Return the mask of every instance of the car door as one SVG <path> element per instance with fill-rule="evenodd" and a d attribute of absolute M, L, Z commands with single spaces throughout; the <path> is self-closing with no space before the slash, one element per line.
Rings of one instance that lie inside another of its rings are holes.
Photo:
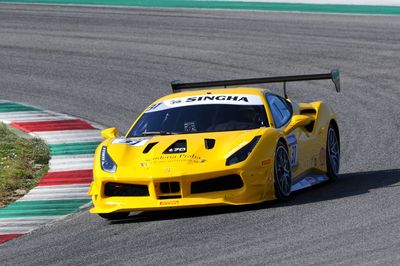
<path fill-rule="evenodd" d="M 306 144 L 307 140 L 307 136 L 304 136 L 303 129 L 297 128 L 287 135 L 286 138 L 288 145 L 288 149 L 293 178 L 296 178 L 299 174 L 303 172 L 306 167 L 307 161 L 303 158 L 299 158 L 299 154 L 301 154 Z M 266 93 L 266 99 L 269 105 L 272 116 L 275 128 L 285 128 L 289 123 L 293 115 L 293 108 L 290 102 L 283 98 L 277 95 L 270 93 Z"/>

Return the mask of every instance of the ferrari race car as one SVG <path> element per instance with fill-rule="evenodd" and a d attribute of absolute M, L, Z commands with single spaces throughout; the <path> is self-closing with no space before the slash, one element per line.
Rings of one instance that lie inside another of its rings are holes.
<path fill-rule="evenodd" d="M 189 83 L 172 83 L 173 93 L 157 100 L 146 109 L 133 124 L 125 136 L 119 136 L 116 128 L 105 129 L 101 134 L 105 139 L 97 148 L 94 158 L 93 180 L 89 193 L 95 206 L 90 211 L 110 220 L 126 218 L 131 211 L 142 211 L 230 204 L 235 205 L 250 204 L 277 199 L 286 200 L 292 192 L 323 182 L 334 179 L 339 172 L 340 154 L 339 129 L 334 112 L 327 104 L 321 101 L 306 103 L 298 103 L 287 98 L 286 83 L 296 81 L 332 79 L 338 92 L 340 91 L 339 70 L 334 70 L 327 74 L 319 74 Z M 284 98 L 265 89 L 250 87 L 244 85 L 283 82 Z"/>

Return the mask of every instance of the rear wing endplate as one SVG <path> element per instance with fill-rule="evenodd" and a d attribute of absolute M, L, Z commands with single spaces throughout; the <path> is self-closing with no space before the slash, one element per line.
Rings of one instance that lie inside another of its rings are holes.
<path fill-rule="evenodd" d="M 241 85 L 246 85 L 268 83 L 277 83 L 284 82 L 284 94 L 287 99 L 286 90 L 286 82 L 293 82 L 314 80 L 318 80 L 331 79 L 335 86 L 337 92 L 340 92 L 340 73 L 338 69 L 333 69 L 330 73 L 322 74 L 297 75 L 291 76 L 287 76 L 267 77 L 261 78 L 241 79 L 231 80 L 209 81 L 205 82 L 185 83 L 179 83 L 179 81 L 175 81 L 171 82 L 173 93 L 196 88 L 219 87 L 224 86 L 222 87 Z"/>

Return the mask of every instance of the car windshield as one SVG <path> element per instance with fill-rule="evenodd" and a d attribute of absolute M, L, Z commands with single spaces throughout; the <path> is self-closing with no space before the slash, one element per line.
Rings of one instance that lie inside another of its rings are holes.
<path fill-rule="evenodd" d="M 136 137 L 148 135 L 158 135 L 175 134 L 194 133 L 224 131 L 243 130 L 254 129 L 262 127 L 268 127 L 268 122 L 264 106 L 259 104 L 257 105 L 218 104 L 211 104 L 189 105 L 178 107 L 169 107 L 159 108 L 158 104 L 149 107 L 145 113 L 141 117 L 129 133 L 127 137 Z"/>

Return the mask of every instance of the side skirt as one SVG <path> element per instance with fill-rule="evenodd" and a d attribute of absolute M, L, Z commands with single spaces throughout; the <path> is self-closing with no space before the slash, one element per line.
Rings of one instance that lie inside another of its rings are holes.
<path fill-rule="evenodd" d="M 292 186 L 291 188 L 291 192 L 292 192 L 303 189 L 319 184 L 323 182 L 328 181 L 328 177 L 325 175 L 307 175 L 297 180 L 296 181 Z"/>

